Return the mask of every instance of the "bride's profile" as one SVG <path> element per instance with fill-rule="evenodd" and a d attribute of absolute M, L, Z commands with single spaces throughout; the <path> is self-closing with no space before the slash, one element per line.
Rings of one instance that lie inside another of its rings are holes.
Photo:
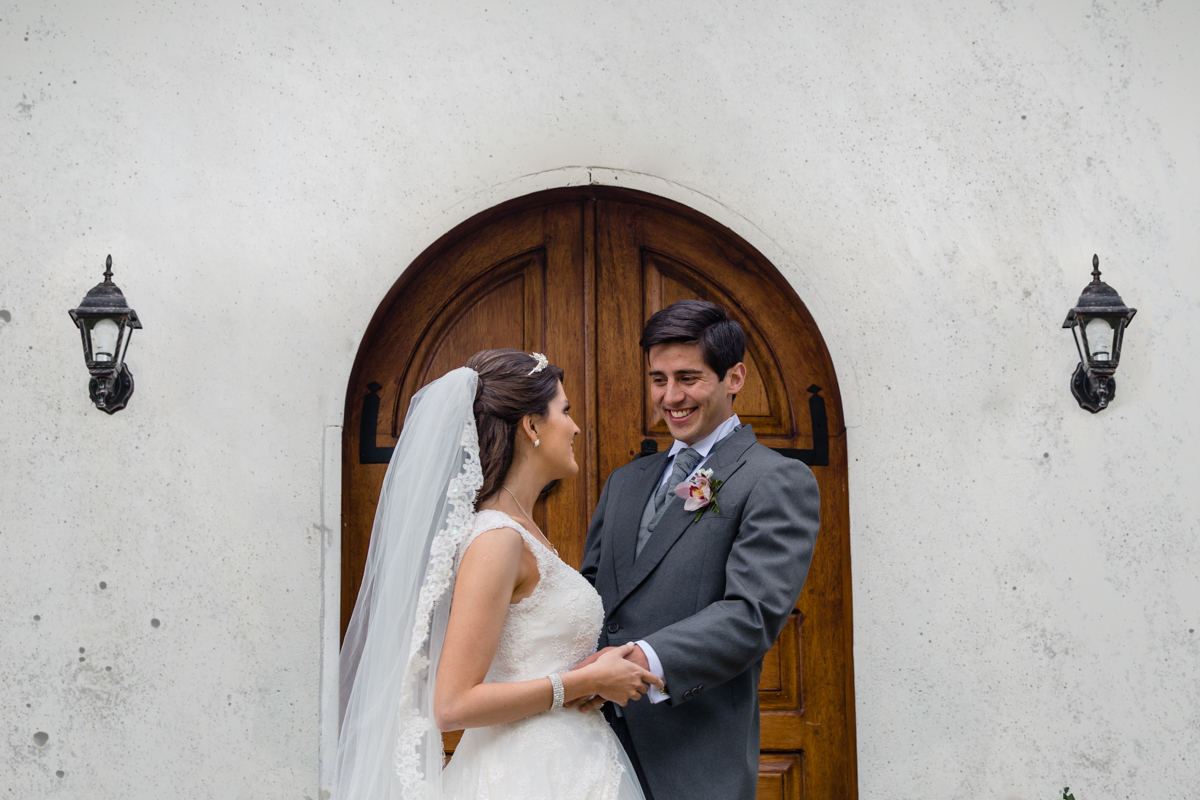
<path fill-rule="evenodd" d="M 486 350 L 422 389 L 412 400 L 381 491 L 363 581 L 341 650 L 341 719 L 334 800 L 642 800 L 643 795 L 626 755 L 600 712 L 574 710 L 563 705 L 595 696 L 624 705 L 661 680 L 622 657 L 632 645 L 612 649 L 579 669 L 571 669 L 594 652 L 604 615 L 600 598 L 586 580 L 562 560 L 529 514 L 543 486 L 578 473 L 572 446 L 579 429 L 571 419 L 561 371 L 540 354 L 511 350 Z M 467 729 L 445 769 L 441 731 Z"/>

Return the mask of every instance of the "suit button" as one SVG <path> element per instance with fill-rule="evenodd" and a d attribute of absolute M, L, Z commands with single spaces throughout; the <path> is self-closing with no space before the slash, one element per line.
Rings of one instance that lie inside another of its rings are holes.
<path fill-rule="evenodd" d="M 608 632 L 613 635 L 619 631 L 621 626 L 614 622 L 608 625 Z"/>

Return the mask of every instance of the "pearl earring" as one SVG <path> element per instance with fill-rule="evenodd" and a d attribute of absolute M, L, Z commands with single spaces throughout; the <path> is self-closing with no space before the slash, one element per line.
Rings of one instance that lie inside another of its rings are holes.
<path fill-rule="evenodd" d="M 539 446 L 540 444 L 540 438 L 536 438 L 533 444 L 535 448 Z"/>

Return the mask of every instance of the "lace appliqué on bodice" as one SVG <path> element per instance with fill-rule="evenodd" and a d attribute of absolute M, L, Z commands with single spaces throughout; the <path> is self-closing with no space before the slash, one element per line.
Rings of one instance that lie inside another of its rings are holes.
<path fill-rule="evenodd" d="M 518 531 L 537 560 L 539 581 L 530 595 L 509 608 L 496 654 L 486 679 L 490 682 L 508 682 L 528 680 L 568 670 L 595 651 L 604 616 L 602 602 L 593 587 L 578 573 L 514 520 L 498 510 L 484 510 L 477 515 L 474 530 L 460 546 L 460 556 L 478 535 L 492 529 L 508 527 Z"/>
<path fill-rule="evenodd" d="M 628 795 L 628 779 L 622 780 L 625 769 L 617 741 L 599 711 L 581 713 L 575 709 L 557 709 L 514 722 L 466 731 L 443 777 L 447 797 L 468 800 L 511 798 L 515 800 L 611 800 Z M 496 654 L 485 679 L 489 682 L 512 682 L 536 679 L 568 670 L 595 650 L 604 616 L 601 598 L 586 580 L 508 515 L 494 509 L 477 513 L 473 530 L 459 545 L 458 560 L 480 533 L 507 526 L 518 531 L 535 557 L 540 577 L 533 593 L 508 609 Z"/>

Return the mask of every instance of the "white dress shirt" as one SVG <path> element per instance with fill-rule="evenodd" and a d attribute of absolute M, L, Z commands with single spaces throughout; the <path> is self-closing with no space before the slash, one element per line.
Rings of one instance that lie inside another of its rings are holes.
<path fill-rule="evenodd" d="M 689 447 L 699 452 L 701 458 L 689 478 L 704 467 L 714 446 L 733 432 L 740 423 L 738 416 L 732 415 L 707 436 Z M 664 680 L 664 671 L 660 660 L 652 646 L 643 639 L 634 643 L 641 649 L 647 659 L 649 670 L 659 678 Z M 690 446 L 685 443 L 675 439 L 670 450 L 658 485 L 660 486 L 669 479 L 672 469 L 675 456 Z M 651 703 L 660 703 L 670 698 L 668 694 L 651 685 L 647 696 Z"/>

